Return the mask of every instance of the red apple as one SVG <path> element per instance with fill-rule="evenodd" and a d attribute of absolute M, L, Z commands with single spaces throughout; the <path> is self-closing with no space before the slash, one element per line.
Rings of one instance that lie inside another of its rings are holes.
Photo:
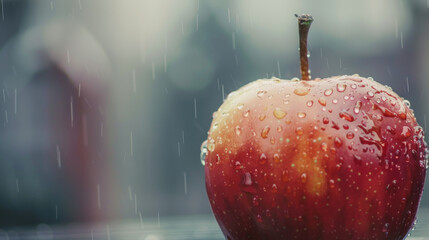
<path fill-rule="evenodd" d="M 355 75 L 309 80 L 306 56 L 307 51 L 301 37 L 301 57 L 303 80 L 262 79 L 251 83 L 230 94 L 214 115 L 207 142 L 207 153 L 205 160 L 206 188 L 213 212 L 226 238 L 232 239 L 403 239 L 412 226 L 415 219 L 423 188 L 427 165 L 427 149 L 422 129 L 418 124 L 408 103 L 390 89 L 369 78 L 365 78 Z M 300 16 L 300 28 L 310 25 L 308 16 Z"/>

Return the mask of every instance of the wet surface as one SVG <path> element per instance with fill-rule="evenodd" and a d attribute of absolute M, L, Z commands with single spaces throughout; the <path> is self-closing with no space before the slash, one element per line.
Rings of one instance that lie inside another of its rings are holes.
<path fill-rule="evenodd" d="M 148 219 L 140 221 L 140 219 L 96 225 L 90 227 L 88 226 L 71 225 L 65 226 L 56 226 L 40 225 L 35 228 L 31 229 L 0 230 L 0 240 L 13 239 L 27 240 L 42 239 L 50 239 L 54 240 L 65 239 L 116 240 L 128 239 L 145 240 L 218 240 L 225 239 L 212 215 L 199 215 L 197 216 L 188 216 L 164 217 Z M 418 240 L 429 239 L 429 208 L 419 210 L 417 224 L 415 228 L 407 239 Z"/>

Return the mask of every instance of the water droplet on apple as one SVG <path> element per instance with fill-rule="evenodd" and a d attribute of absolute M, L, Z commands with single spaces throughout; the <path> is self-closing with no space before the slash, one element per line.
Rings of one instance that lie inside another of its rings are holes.
<path fill-rule="evenodd" d="M 235 164 L 235 169 L 238 170 L 242 169 L 243 168 L 240 162 L 238 161 L 236 161 Z"/>
<path fill-rule="evenodd" d="M 252 194 L 256 194 L 257 192 L 256 186 L 253 182 L 251 173 L 247 172 L 245 174 L 244 172 L 242 183 L 242 191 Z"/>
<path fill-rule="evenodd" d="M 268 134 L 270 130 L 270 128 L 267 124 L 267 126 L 265 126 L 263 130 L 261 132 L 261 137 L 265 139 L 266 138 L 268 137 Z"/>
<path fill-rule="evenodd" d="M 362 164 L 362 158 L 359 156 L 355 154 L 354 153 L 353 158 L 355 163 L 358 164 Z"/>
<path fill-rule="evenodd" d="M 304 172 L 301 176 L 301 181 L 302 183 L 306 183 L 307 181 L 307 174 L 305 173 Z"/>
<path fill-rule="evenodd" d="M 297 115 L 299 118 L 305 118 L 306 117 L 306 113 L 304 112 L 298 112 Z"/>
<path fill-rule="evenodd" d="M 257 92 L 257 97 L 262 98 L 265 93 L 266 95 L 267 91 L 264 91 L 262 90 Z"/>
<path fill-rule="evenodd" d="M 200 151 L 200 160 L 202 165 L 204 166 L 205 164 L 205 160 L 207 153 L 207 140 L 206 140 L 201 144 Z"/>
<path fill-rule="evenodd" d="M 353 139 L 354 137 L 354 133 L 352 132 L 348 132 L 346 135 L 347 139 Z"/>
<path fill-rule="evenodd" d="M 308 100 L 310 101 L 307 101 L 307 106 L 310 107 L 313 105 L 313 101 L 312 100 Z"/>
<path fill-rule="evenodd" d="M 335 186 L 335 181 L 332 179 L 330 179 L 329 182 L 329 186 L 332 190 Z"/>
<path fill-rule="evenodd" d="M 257 222 L 261 223 L 262 222 L 262 218 L 260 214 L 258 214 L 257 217 Z"/>
<path fill-rule="evenodd" d="M 296 88 L 294 91 L 295 94 L 299 96 L 303 96 L 307 95 L 310 91 L 310 88 L 304 87 L 299 87 L 301 88 Z"/>
<path fill-rule="evenodd" d="M 241 132 L 241 127 L 237 125 L 235 128 L 235 132 L 237 136 L 240 136 Z"/>
<path fill-rule="evenodd" d="M 322 150 L 326 152 L 328 150 L 328 146 L 326 142 L 323 142 L 321 145 Z"/>
<path fill-rule="evenodd" d="M 266 163 L 267 162 L 267 158 L 265 154 L 263 152 L 260 156 L 259 161 L 260 164 L 262 165 Z"/>
<path fill-rule="evenodd" d="M 238 110 L 241 110 L 243 108 L 244 104 L 238 104 L 237 107 Z"/>
<path fill-rule="evenodd" d="M 327 117 L 323 117 L 322 121 L 324 124 L 328 124 L 329 123 L 329 119 Z"/>
<path fill-rule="evenodd" d="M 271 192 L 276 193 L 277 192 L 277 188 L 276 184 L 273 184 L 271 188 Z"/>
<path fill-rule="evenodd" d="M 244 117 L 248 117 L 250 112 L 249 108 L 248 110 L 244 111 L 242 115 Z"/>
<path fill-rule="evenodd" d="M 323 106 L 326 106 L 326 100 L 322 97 L 321 96 L 318 100 L 319 104 Z"/>
<path fill-rule="evenodd" d="M 338 124 L 334 121 L 332 121 L 332 126 L 330 126 L 334 129 L 339 130 L 340 128 Z"/>
<path fill-rule="evenodd" d="M 409 109 L 411 106 L 411 105 L 409 101 L 408 100 L 404 100 L 403 102 Z"/>
<path fill-rule="evenodd" d="M 262 121 L 267 117 L 265 116 L 267 115 L 263 114 L 259 116 L 259 120 Z"/>
<path fill-rule="evenodd" d="M 327 88 L 324 92 L 325 97 L 326 96 L 330 96 L 333 92 L 332 88 L 328 89 Z"/>
<path fill-rule="evenodd" d="M 304 131 L 302 127 L 297 127 L 296 130 L 297 135 L 302 135 Z"/>
<path fill-rule="evenodd" d="M 334 140 L 334 144 L 337 148 L 342 146 L 342 142 L 340 138 L 339 137 L 335 137 Z"/>
<path fill-rule="evenodd" d="M 406 120 L 407 116 L 408 115 L 404 112 L 399 112 L 401 113 L 398 113 L 399 118 L 403 120 Z"/>
<path fill-rule="evenodd" d="M 389 117 L 395 117 L 396 115 L 396 114 L 387 108 L 378 104 L 375 104 L 374 102 L 373 108 L 375 109 L 379 109 L 381 111 L 384 116 Z"/>
<path fill-rule="evenodd" d="M 350 122 L 354 121 L 354 117 L 348 113 L 343 110 L 343 111 L 340 112 L 339 115 L 341 118 L 345 120 Z"/>
<path fill-rule="evenodd" d="M 347 85 L 343 83 L 338 83 L 337 86 L 337 91 L 339 92 L 343 92 L 347 89 L 346 88 Z"/>
<path fill-rule="evenodd" d="M 401 137 L 406 138 L 410 137 L 412 135 L 412 131 L 410 127 L 406 126 L 403 126 L 401 134 Z"/>
<path fill-rule="evenodd" d="M 282 173 L 282 181 L 284 182 L 288 182 L 289 180 L 288 171 L 286 170 L 285 169 Z"/>
<path fill-rule="evenodd" d="M 252 185 L 252 181 L 251 174 L 247 172 L 245 173 L 244 174 L 243 184 L 247 186 L 251 186 Z"/>
<path fill-rule="evenodd" d="M 209 139 L 208 143 L 207 144 L 207 150 L 211 152 L 213 152 L 215 149 L 215 144 L 213 139 Z"/>
<path fill-rule="evenodd" d="M 283 130 L 282 126 L 278 126 L 277 129 L 278 132 L 281 132 Z"/>
<path fill-rule="evenodd" d="M 254 206 L 259 206 L 259 204 L 258 197 L 256 196 L 254 196 L 252 200 L 253 207 Z"/>
<path fill-rule="evenodd" d="M 286 116 L 286 112 L 282 110 L 279 108 L 275 108 L 275 111 L 274 109 L 273 114 L 277 119 L 281 119 L 285 117 Z"/>
<path fill-rule="evenodd" d="M 216 154 L 216 164 L 220 164 L 221 163 L 221 159 L 219 155 L 220 154 Z"/>
<path fill-rule="evenodd" d="M 373 95 L 375 94 L 371 91 L 368 91 L 367 94 L 371 97 L 375 96 Z"/>
<path fill-rule="evenodd" d="M 384 234 L 385 232 L 387 236 L 388 232 L 389 223 L 385 223 L 383 226 L 382 231 Z"/>
<path fill-rule="evenodd" d="M 274 156 L 274 161 L 275 163 L 279 163 L 280 161 L 280 157 L 278 153 L 275 153 Z"/>
<path fill-rule="evenodd" d="M 395 135 L 396 133 L 396 132 L 395 128 L 392 128 L 389 124 L 386 128 L 386 129 L 390 134 Z"/>
<path fill-rule="evenodd" d="M 357 114 L 359 113 L 362 105 L 362 102 L 361 101 L 357 101 L 355 106 L 354 109 L 354 113 Z"/>

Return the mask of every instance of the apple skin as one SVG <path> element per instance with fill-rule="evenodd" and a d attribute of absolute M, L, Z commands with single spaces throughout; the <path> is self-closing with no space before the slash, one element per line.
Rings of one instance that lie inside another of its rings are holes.
<path fill-rule="evenodd" d="M 403 239 L 413 225 L 423 189 L 427 165 L 427 148 L 422 130 L 407 103 L 389 88 L 378 83 L 374 80 L 353 75 L 307 81 L 271 79 L 257 80 L 230 94 L 213 117 L 207 141 L 207 154 L 205 158 L 206 189 L 213 212 L 226 238 L 231 240 L 276 239 Z"/>

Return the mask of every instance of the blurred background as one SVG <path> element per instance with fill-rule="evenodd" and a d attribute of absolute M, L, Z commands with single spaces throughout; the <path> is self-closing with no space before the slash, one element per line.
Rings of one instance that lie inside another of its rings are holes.
<path fill-rule="evenodd" d="M 205 214 L 211 213 L 205 190 L 204 170 L 200 160 L 200 144 L 206 139 L 213 113 L 231 91 L 255 79 L 275 76 L 288 79 L 299 76 L 298 39 L 297 22 L 293 13 L 311 13 L 315 19 L 309 37 L 311 75 L 318 77 L 357 73 L 391 86 L 397 93 L 410 101 L 419 122 L 426 131 L 429 95 L 429 0 L 373 0 L 350 1 L 339 0 L 271 1 L 159 1 L 51 0 L 23 1 L 1 0 L 0 37 L 0 228 L 46 224 L 62 224 Z M 429 207 L 429 191 L 423 195 L 422 206 Z"/>

